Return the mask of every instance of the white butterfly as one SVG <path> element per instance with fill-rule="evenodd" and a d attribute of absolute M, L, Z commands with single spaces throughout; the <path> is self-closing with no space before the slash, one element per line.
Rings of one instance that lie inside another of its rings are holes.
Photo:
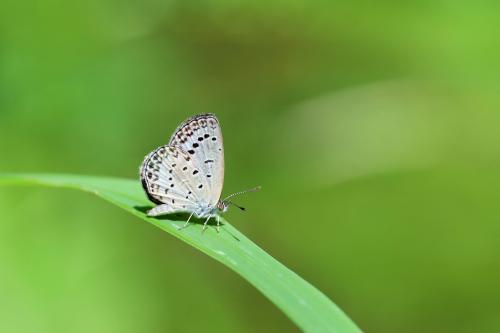
<path fill-rule="evenodd" d="M 187 226 L 193 215 L 199 218 L 206 218 L 203 228 L 204 231 L 208 222 L 212 217 L 216 217 L 218 232 L 220 224 L 218 212 L 226 212 L 230 204 L 245 210 L 227 199 L 243 193 L 260 189 L 260 187 L 235 193 L 222 200 L 220 198 L 222 192 L 224 177 L 224 151 L 222 134 L 218 119 L 212 114 L 202 114 L 190 118 L 180 125 L 175 131 L 167 145 L 159 147 L 145 157 L 140 169 L 140 176 L 143 187 L 149 199 L 158 205 L 147 212 L 148 216 L 155 216 L 183 212 L 191 213 L 183 228 Z"/>

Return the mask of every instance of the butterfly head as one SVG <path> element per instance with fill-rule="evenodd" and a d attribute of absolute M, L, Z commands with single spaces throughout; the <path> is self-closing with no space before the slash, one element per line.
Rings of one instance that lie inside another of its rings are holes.
<path fill-rule="evenodd" d="M 229 203 L 225 201 L 219 201 L 217 204 L 217 208 L 221 213 L 225 213 L 229 208 Z"/>
<path fill-rule="evenodd" d="M 244 211 L 246 210 L 245 208 L 240 206 L 229 200 L 231 198 L 235 196 L 250 192 L 254 192 L 260 190 L 261 188 L 262 187 L 258 186 L 257 187 L 250 189 L 234 193 L 230 195 L 224 199 L 219 201 L 216 206 L 218 210 L 224 213 L 228 210 L 230 204 Z"/>

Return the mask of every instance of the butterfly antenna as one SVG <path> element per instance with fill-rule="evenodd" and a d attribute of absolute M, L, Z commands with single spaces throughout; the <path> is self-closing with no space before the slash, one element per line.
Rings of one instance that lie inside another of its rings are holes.
<path fill-rule="evenodd" d="M 246 193 L 251 192 L 255 192 L 260 190 L 261 188 L 261 186 L 259 186 L 249 189 L 234 193 L 228 196 L 221 201 L 225 202 L 229 202 L 227 200 L 235 196 L 237 196 Z"/>

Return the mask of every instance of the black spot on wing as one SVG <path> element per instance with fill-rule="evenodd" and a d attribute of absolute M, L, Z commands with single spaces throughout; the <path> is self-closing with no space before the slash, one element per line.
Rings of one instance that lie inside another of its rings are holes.
<path fill-rule="evenodd" d="M 143 178 L 142 177 L 141 182 L 142 186 L 147 196 L 150 201 L 156 204 L 162 204 L 162 202 L 155 198 L 149 191 L 148 185 L 146 180 Z"/>

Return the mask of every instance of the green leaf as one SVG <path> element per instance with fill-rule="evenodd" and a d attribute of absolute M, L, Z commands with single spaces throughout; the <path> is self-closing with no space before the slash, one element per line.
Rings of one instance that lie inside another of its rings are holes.
<path fill-rule="evenodd" d="M 215 228 L 210 228 L 205 232 L 201 233 L 201 225 L 196 224 L 180 231 L 176 229 L 185 221 L 148 217 L 144 212 L 152 205 L 147 199 L 138 181 L 114 178 L 70 175 L 30 174 L 0 174 L 0 185 L 42 185 L 77 189 L 93 193 L 171 234 L 201 251 L 225 265 L 240 275 L 265 295 L 305 332 L 331 332 L 346 333 L 361 332 L 359 328 L 332 302 L 318 290 L 264 251 L 247 238 L 225 220 L 221 219 L 223 225 L 220 233 L 216 233 Z"/>

